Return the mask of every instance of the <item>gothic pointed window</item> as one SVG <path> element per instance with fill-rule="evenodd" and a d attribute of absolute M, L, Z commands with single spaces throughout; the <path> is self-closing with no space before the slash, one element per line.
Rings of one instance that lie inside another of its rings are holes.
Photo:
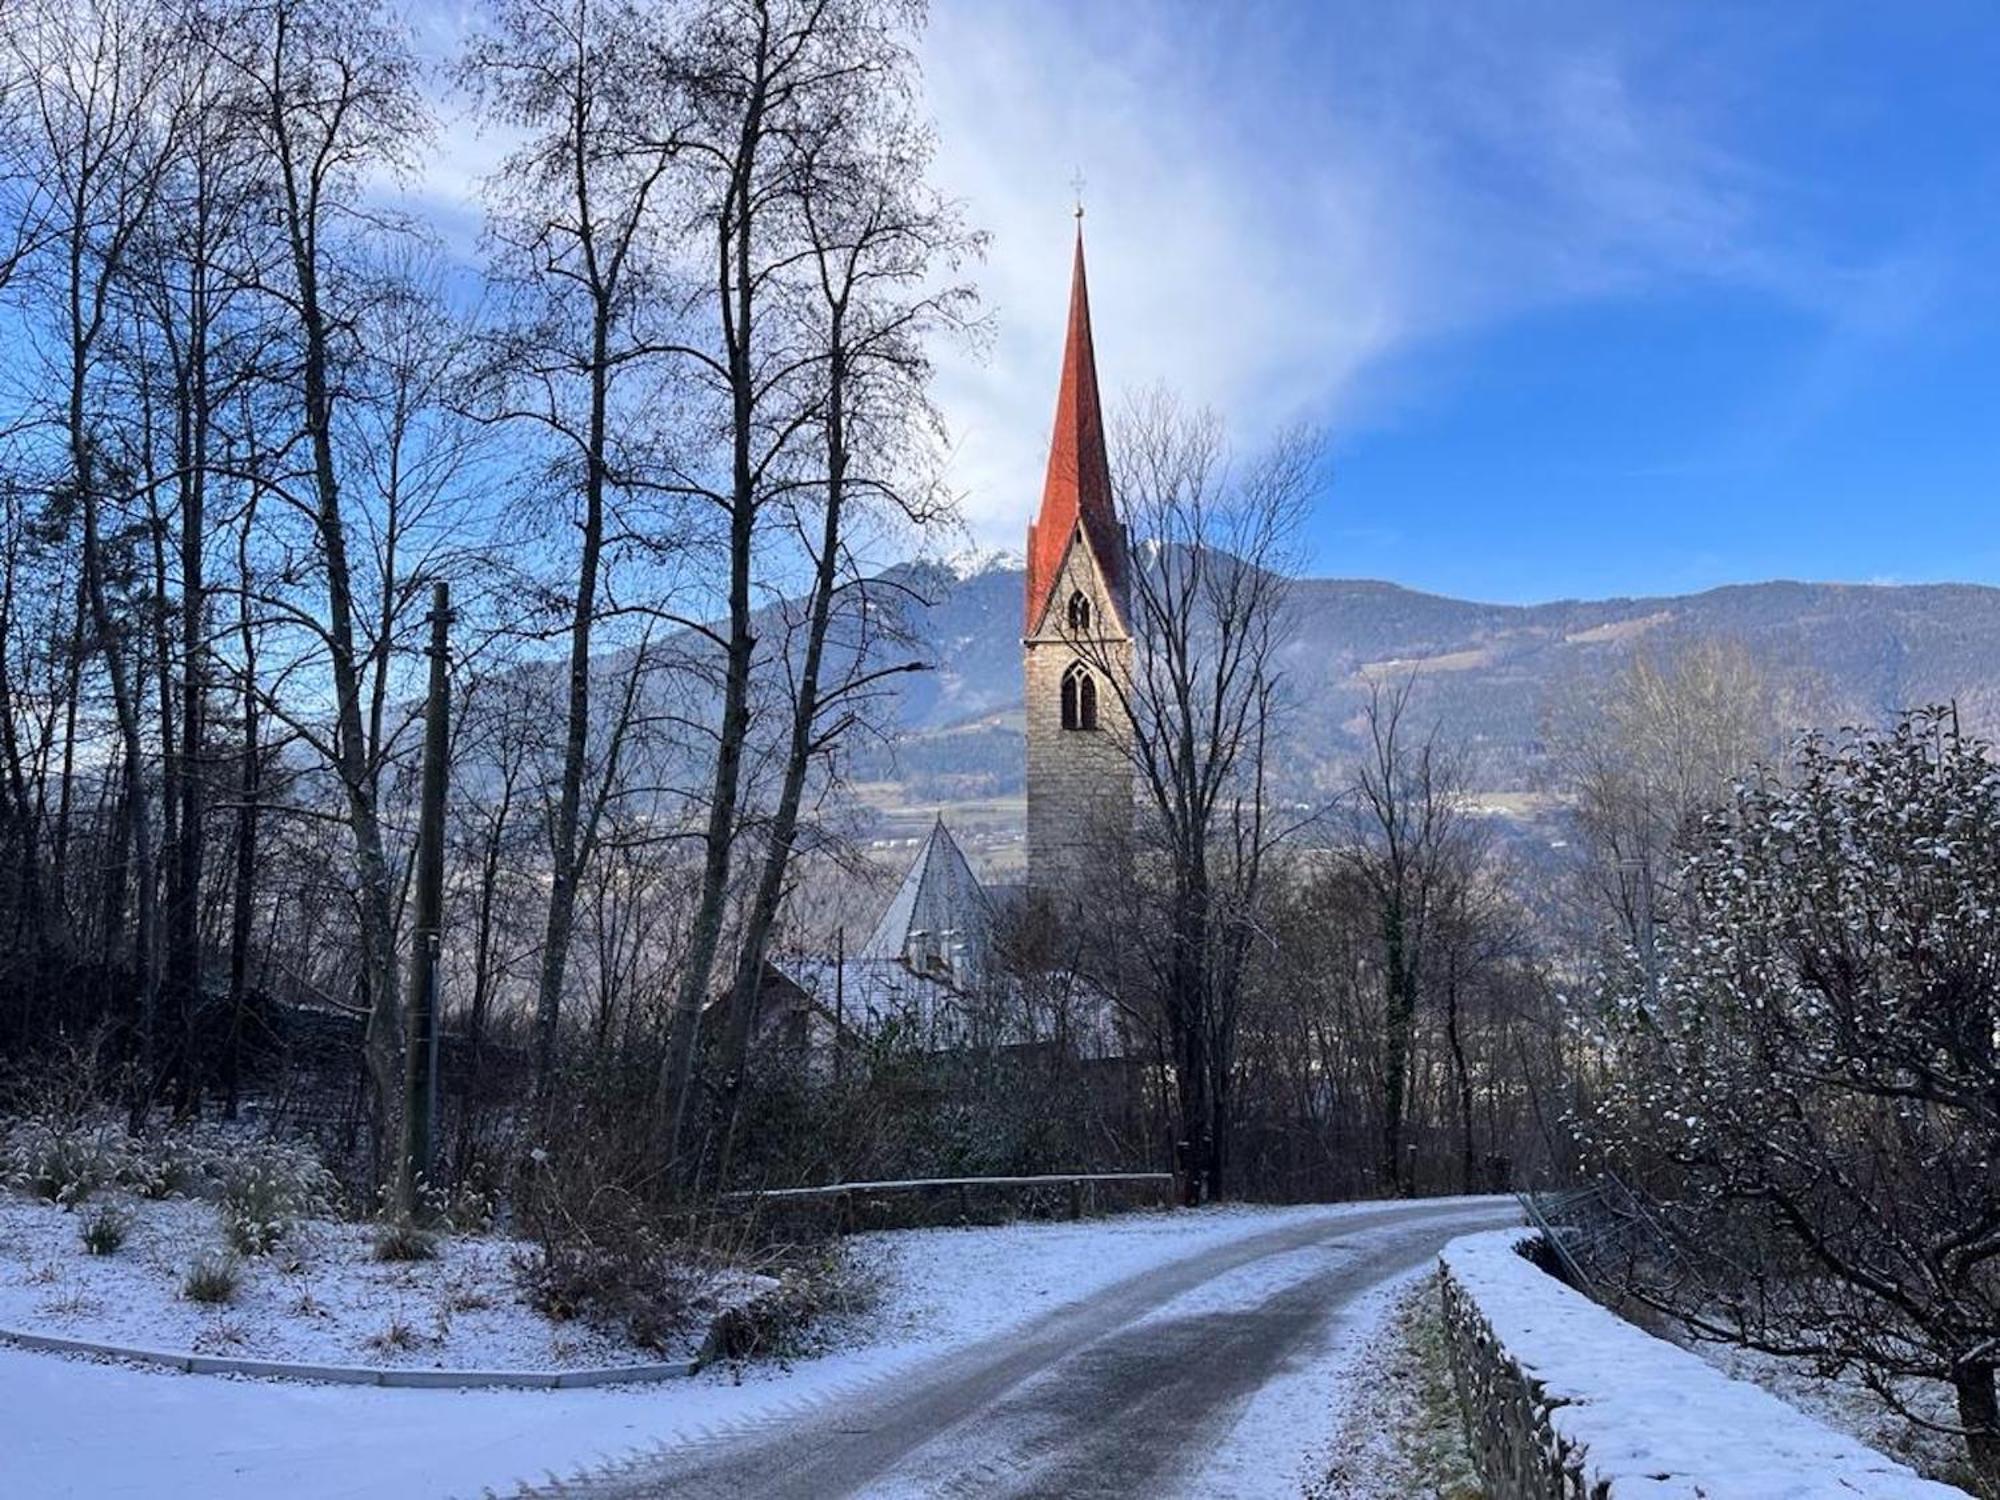
<path fill-rule="evenodd" d="M 1098 726 L 1098 702 L 1094 676 L 1079 662 L 1072 666 L 1065 675 L 1061 684 L 1061 720 L 1064 730 L 1095 730 Z"/>
<path fill-rule="evenodd" d="M 1066 608 L 1068 628 L 1075 633 L 1083 633 L 1089 631 L 1092 621 L 1092 608 L 1090 600 L 1080 590 L 1070 595 Z"/>

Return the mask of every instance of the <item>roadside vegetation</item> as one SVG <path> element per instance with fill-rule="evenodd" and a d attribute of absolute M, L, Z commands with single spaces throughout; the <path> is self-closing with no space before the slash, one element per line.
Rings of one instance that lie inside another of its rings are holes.
<path fill-rule="evenodd" d="M 1883 724 L 1884 700 L 1827 706 L 1800 669 L 1659 624 L 1590 647 L 1542 715 L 1549 821 L 1509 844 L 1481 800 L 1478 735 L 1427 714 L 1422 662 L 1348 664 L 1368 698 L 1348 727 L 1362 754 L 1286 805 L 1272 791 L 1277 727 L 1315 722 L 1285 681 L 1299 540 L 1327 473 L 1313 432 L 1239 448 L 1220 419 L 1158 391 L 1115 406 L 1105 480 L 1129 541 L 1132 672 L 1077 615 L 1071 646 L 1119 700 L 1134 795 L 1091 850 L 1089 888 L 995 912 L 976 977 L 953 927 L 876 1002 L 850 988 L 852 909 L 886 895 L 858 832 L 855 767 L 898 735 L 900 691 L 948 693 L 952 663 L 914 659 L 910 625 L 963 533 L 932 379 L 947 352 L 981 345 L 980 232 L 935 182 L 914 0 L 478 0 L 439 60 L 389 0 L 9 0 L 0 46 L 0 1169 L 14 1292 L 76 1322 L 167 1298 L 217 1347 L 249 1347 L 280 1324 L 392 1356 L 507 1342 L 503 1318 L 532 1317 L 533 1358 L 706 1347 L 717 1357 L 796 1353 L 868 1299 L 826 1220 L 745 1209 L 757 1189 L 881 1178 L 1167 1170 L 1184 1204 L 1490 1192 L 1616 1175 L 1660 1240 L 1622 1289 L 1726 1340 L 1853 1374 L 1893 1405 L 1908 1380 L 1946 1382 L 1969 1464 L 2000 1487 L 2000 769 L 1946 707 Z M 481 184 L 478 249 L 454 258 L 391 191 L 440 164 L 439 95 L 509 151 Z M 1455 1483 L 1418 1323 L 1395 1429 Z M 1844 714 L 1865 727 L 1787 744 Z"/>
<path fill-rule="evenodd" d="M 839 1239 L 777 1240 L 743 1218 L 667 1232 L 633 1217 L 577 1221 L 567 1198 L 525 1193 L 505 1225 L 495 1225 L 493 1203 L 473 1194 L 433 1195 L 420 1224 L 344 1188 L 308 1146 L 261 1137 L 246 1125 L 193 1125 L 130 1136 L 122 1119 L 99 1106 L 68 1114 L 48 1102 L 0 1127 L 0 1326 L 56 1332 L 108 1342 L 320 1363 L 416 1362 L 459 1369 L 637 1363 L 668 1356 L 735 1361 L 802 1356 L 859 1319 L 877 1293 L 872 1277 Z"/>
<path fill-rule="evenodd" d="M 1426 1275 L 1399 1296 L 1387 1320 L 1354 1366 L 1364 1373 L 1355 1385 L 1330 1450 L 1326 1471 L 1306 1492 L 1309 1500 L 1484 1500 L 1487 1493 L 1476 1471 L 1448 1361 L 1436 1275 Z"/>

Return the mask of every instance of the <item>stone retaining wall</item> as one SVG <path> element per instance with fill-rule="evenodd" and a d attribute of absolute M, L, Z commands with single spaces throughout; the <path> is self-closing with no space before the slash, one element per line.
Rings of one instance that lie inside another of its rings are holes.
<path fill-rule="evenodd" d="M 1440 1276 L 1444 1323 L 1455 1383 L 1472 1453 L 1491 1500 L 1608 1500 L 1608 1482 L 1593 1483 L 1586 1478 L 1587 1455 L 1558 1436 L 1548 1419 L 1549 1405 L 1544 1389 L 1508 1352 L 1462 1283 L 1447 1270 Z"/>
<path fill-rule="evenodd" d="M 1448 1350 L 1471 1445 L 1491 1500 L 1695 1500 L 1801 1500 L 1805 1497 L 1868 1496 L 1876 1500 L 1966 1500 L 1962 1491 L 1920 1478 L 1906 1467 L 1820 1423 L 1753 1384 L 1731 1380 L 1697 1355 L 1647 1334 L 1555 1279 L 1517 1251 L 1530 1235 L 1511 1230 L 1454 1240 L 1441 1255 L 1441 1291 Z"/>

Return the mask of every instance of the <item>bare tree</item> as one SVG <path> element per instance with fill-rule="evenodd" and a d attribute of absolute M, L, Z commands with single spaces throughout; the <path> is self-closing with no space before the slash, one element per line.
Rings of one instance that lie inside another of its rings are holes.
<path fill-rule="evenodd" d="M 1650 943 L 1651 924 L 1676 839 L 1725 793 L 1732 779 L 1778 748 L 1781 715 L 1778 691 L 1744 646 L 1726 639 L 1697 639 L 1661 649 L 1637 649 L 1619 671 L 1604 681 L 1575 683 L 1549 707 L 1547 732 L 1553 776 L 1572 813 L 1590 910 L 1613 912 L 1622 942 L 1644 950 Z"/>
<path fill-rule="evenodd" d="M 266 325 L 243 311 L 262 269 L 251 257 L 268 251 L 252 228 L 257 196 L 249 138 L 240 126 L 233 72 L 209 47 L 194 43 L 208 19 L 198 5 L 177 20 L 178 65 L 167 74 L 172 110 L 186 125 L 137 256 L 133 297 L 139 342 L 154 373 L 162 434 L 149 488 L 158 520 L 155 531 L 161 782 L 165 815 L 165 980 L 180 1009 L 184 1044 L 203 977 L 201 917 L 208 793 L 208 720 L 215 664 L 209 643 L 211 495 L 227 483 L 217 451 L 229 442 L 226 413 L 248 383 L 260 377 Z M 183 1057 L 182 1089 L 199 1088 L 199 1070 Z M 166 606 L 177 587 L 177 610 Z"/>
<path fill-rule="evenodd" d="M 592 658 L 605 610 L 606 564 L 648 528 L 635 519 L 621 525 L 617 502 L 643 472 L 650 408 L 661 404 L 658 365 L 674 340 L 660 263 L 673 247 L 665 200 L 673 185 L 675 81 L 654 30 L 668 18 L 622 0 L 503 0 L 490 8 L 487 32 L 470 46 L 461 70 L 489 117 L 529 132 L 489 185 L 497 270 L 516 294 L 510 323 L 492 340 L 500 416 L 542 430 L 553 443 L 547 476 L 572 503 L 577 549 L 560 564 L 568 589 L 568 676 L 562 752 L 550 838 L 550 888 L 535 1007 L 538 1090 L 547 1098 L 579 884 L 595 852 L 604 804 L 583 805 L 592 749 Z"/>
<path fill-rule="evenodd" d="M 698 893 L 661 1074 L 662 1131 L 675 1158 L 685 1143 L 698 1037 L 723 939 L 746 787 L 758 629 L 759 550 L 774 503 L 790 490 L 795 457 L 821 423 L 825 391 L 819 296 L 802 318 L 794 295 L 800 278 L 818 275 L 800 203 L 801 156 L 845 127 L 865 129 L 877 97 L 908 90 L 915 71 L 909 35 L 920 11 L 905 0 L 706 0 L 675 39 L 690 106 L 676 147 L 688 165 L 689 231 L 709 247 L 697 305 L 707 324 L 698 344 L 691 335 L 682 357 L 702 389 L 712 442 L 680 464 L 672 488 L 712 508 L 721 528 L 722 621 L 702 630 L 718 657 L 719 690 L 704 816 Z"/>
<path fill-rule="evenodd" d="M 954 207 L 924 187 L 922 174 L 933 147 L 928 133 L 893 105 L 872 112 L 830 111 L 817 141 L 792 140 L 798 220 L 805 234 L 801 260 L 810 273 L 807 322 L 819 335 L 818 359 L 806 379 L 819 384 L 816 430 L 823 447 L 800 454 L 784 501 L 811 573 L 797 638 L 784 643 L 790 702 L 776 804 L 764 828 L 764 852 L 738 943 L 718 1070 L 725 1171 L 768 947 L 792 866 L 809 772 L 853 729 L 870 690 L 920 663 L 879 658 L 874 589 L 859 568 L 855 537 L 871 516 L 920 526 L 939 523 L 944 502 L 927 472 L 925 442 L 939 424 L 927 397 L 929 339 L 965 328 L 975 296 L 964 284 L 931 285 L 940 265 L 949 274 L 980 243 L 963 229 Z"/>
<path fill-rule="evenodd" d="M 68 454 L 63 486 L 79 520 L 82 593 L 90 620 L 92 645 L 104 662 L 117 722 L 123 780 L 121 841 L 131 864 L 135 925 L 130 956 L 138 994 L 138 1049 L 131 1108 L 135 1125 L 144 1119 L 153 1086 L 155 1013 L 158 990 L 156 851 L 139 676 L 133 660 L 129 618 L 114 595 L 114 506 L 135 501 L 133 475 L 109 456 L 100 390 L 109 334 L 119 313 L 129 264 L 164 183 L 182 123 L 171 111 L 158 58 L 168 36 L 149 7 L 123 0 L 96 0 L 83 7 L 52 3 L 29 10 L 11 20 L 8 35 L 36 129 L 33 160 L 48 207 L 46 276 L 51 300 L 61 307 L 60 369 L 53 372 L 64 398 L 59 416 Z M 122 909 L 122 895 L 107 895 L 106 912 Z"/>
<path fill-rule="evenodd" d="M 366 653 L 350 551 L 353 520 L 343 489 L 338 430 L 344 332 L 352 327 L 357 270 L 351 259 L 355 237 L 373 226 L 360 201 L 364 173 L 397 162 L 424 128 L 412 56 L 398 27 L 374 0 L 245 0 L 218 44 L 239 72 L 260 167 L 273 186 L 268 210 L 285 254 L 286 273 L 265 288 L 288 322 L 296 367 L 295 395 L 305 471 L 273 486 L 272 494 L 308 520 L 326 612 L 291 609 L 293 621 L 314 635 L 325 655 L 334 717 L 331 739 L 321 746 L 337 777 L 352 839 L 357 884 L 371 1097 L 370 1129 L 376 1168 L 382 1171 L 393 1136 L 389 1117 L 400 1086 L 400 1004 L 391 870 L 383 832 L 377 765 L 371 764 Z M 316 730 L 294 717 L 294 732 L 316 737 Z"/>
<path fill-rule="evenodd" d="M 0 50 L 0 293 L 4 293 L 17 272 L 35 250 L 47 229 L 48 185 L 35 165 L 34 81 L 27 68 L 28 54 L 18 46 Z"/>
<path fill-rule="evenodd" d="M 1411 1191 L 1404 1130 L 1416 1022 L 1433 941 L 1460 895 L 1456 884 L 1465 865 L 1464 762 L 1444 745 L 1435 729 L 1413 744 L 1406 718 L 1414 676 L 1384 692 L 1381 682 L 1372 682 L 1365 712 L 1371 750 L 1355 771 L 1351 788 L 1350 835 L 1341 854 L 1370 896 L 1380 933 L 1385 998 L 1381 1170 L 1382 1183 L 1399 1196 Z"/>
<path fill-rule="evenodd" d="M 1129 731 L 1124 743 L 1138 779 L 1142 809 L 1134 869 L 1143 904 L 1158 911 L 1159 942 L 1145 944 L 1139 956 L 1147 981 L 1139 1010 L 1161 1029 L 1171 1061 L 1189 1201 L 1224 1192 L 1233 1054 L 1267 858 L 1288 826 L 1267 803 L 1266 770 L 1271 731 L 1281 708 L 1278 650 L 1283 637 L 1289 571 L 1299 522 L 1317 489 L 1318 442 L 1309 432 L 1288 433 L 1255 459 L 1233 462 L 1219 420 L 1158 391 L 1128 406 L 1112 437 L 1113 488 L 1134 550 L 1129 603 L 1137 657 L 1129 672 L 1106 637 L 1064 622 L 1064 637 L 1112 688 Z"/>

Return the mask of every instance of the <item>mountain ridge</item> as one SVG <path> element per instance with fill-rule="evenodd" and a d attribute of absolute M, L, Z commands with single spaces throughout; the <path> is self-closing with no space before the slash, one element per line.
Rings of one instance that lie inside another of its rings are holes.
<path fill-rule="evenodd" d="M 1301 578 L 1292 587 L 1292 621 L 1280 653 L 1292 709 L 1276 747 L 1277 781 L 1286 791 L 1308 796 L 1332 786 L 1361 748 L 1356 720 L 1373 681 L 1414 673 L 1411 704 L 1418 722 L 1472 748 L 1481 784 L 1500 792 L 1532 788 L 1547 754 L 1541 736 L 1553 693 L 1612 671 L 1641 643 L 1658 648 L 1707 637 L 1738 640 L 1812 724 L 1876 722 L 1921 703 L 1956 700 L 1971 727 L 1988 734 L 2000 725 L 2000 588 L 1974 583 L 1878 584 L 1785 579 L 1720 585 L 1698 592 L 1507 604 L 1466 600 L 1368 578 Z M 914 798 L 1005 797 L 1020 791 L 1020 568 L 993 566 L 960 578 L 913 563 L 904 578 L 939 586 L 929 604 L 908 604 L 904 625 L 936 670 L 911 679 L 898 697 L 895 741 L 857 768 L 867 778 L 904 785 Z"/>

